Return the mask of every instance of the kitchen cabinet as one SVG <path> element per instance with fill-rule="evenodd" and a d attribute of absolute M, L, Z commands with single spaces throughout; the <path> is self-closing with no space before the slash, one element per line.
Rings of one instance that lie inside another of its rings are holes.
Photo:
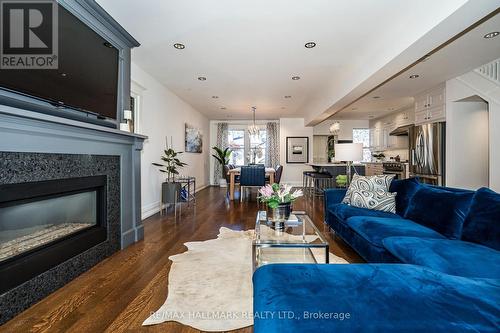
<path fill-rule="evenodd" d="M 415 96 L 415 124 L 418 125 L 428 123 L 432 123 L 436 122 L 445 121 L 446 116 L 445 107 L 445 88 L 444 84 L 442 84 L 421 94 Z"/>
<path fill-rule="evenodd" d="M 408 109 L 408 110 L 397 113 L 395 117 L 395 128 L 403 126 L 405 126 L 413 124 L 415 120 L 415 113 L 412 109 Z"/>
<path fill-rule="evenodd" d="M 382 163 L 367 163 L 365 167 L 365 175 L 368 176 L 379 175 L 383 174 L 383 167 Z"/>
<path fill-rule="evenodd" d="M 382 146 L 381 137 L 381 129 L 376 127 L 370 129 L 370 145 L 372 149 L 376 150 L 380 150 Z"/>

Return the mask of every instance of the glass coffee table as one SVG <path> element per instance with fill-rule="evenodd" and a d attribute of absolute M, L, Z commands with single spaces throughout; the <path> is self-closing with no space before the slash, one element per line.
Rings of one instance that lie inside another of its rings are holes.
<path fill-rule="evenodd" d="M 272 223 L 268 221 L 266 211 L 259 211 L 256 218 L 255 235 L 252 245 L 252 257 L 254 270 L 263 265 L 274 263 L 329 263 L 329 245 L 309 217 L 303 212 L 293 212 L 289 221 L 285 222 L 285 227 L 283 231 L 275 230 Z"/>

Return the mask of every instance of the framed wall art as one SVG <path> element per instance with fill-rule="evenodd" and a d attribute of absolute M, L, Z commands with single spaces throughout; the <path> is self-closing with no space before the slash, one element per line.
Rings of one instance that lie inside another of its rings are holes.
<path fill-rule="evenodd" d="M 186 123 L 185 126 L 185 152 L 196 153 L 202 153 L 203 141 L 201 130 L 190 125 Z"/>
<path fill-rule="evenodd" d="M 301 164 L 309 162 L 309 137 L 286 137 L 286 163 L 294 163 Z"/>

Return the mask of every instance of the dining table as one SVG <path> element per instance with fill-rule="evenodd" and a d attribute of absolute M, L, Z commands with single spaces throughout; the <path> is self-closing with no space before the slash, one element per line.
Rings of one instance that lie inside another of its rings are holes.
<path fill-rule="evenodd" d="M 228 173 L 230 177 L 229 190 L 230 200 L 234 200 L 235 182 L 236 176 L 241 174 L 241 169 L 242 168 L 238 167 L 229 170 Z M 265 172 L 266 176 L 269 176 L 269 180 L 270 184 L 274 183 L 276 169 L 269 167 L 265 167 Z"/>

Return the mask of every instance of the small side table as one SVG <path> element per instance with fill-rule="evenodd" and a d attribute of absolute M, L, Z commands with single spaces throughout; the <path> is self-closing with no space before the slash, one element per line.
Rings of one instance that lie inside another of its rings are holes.
<path fill-rule="evenodd" d="M 175 182 L 180 183 L 183 190 L 187 192 L 186 202 L 188 203 L 188 207 L 191 201 L 196 202 L 196 198 L 195 194 L 196 190 L 196 177 L 190 176 L 183 176 L 178 178 L 177 179 L 176 177 Z"/>

